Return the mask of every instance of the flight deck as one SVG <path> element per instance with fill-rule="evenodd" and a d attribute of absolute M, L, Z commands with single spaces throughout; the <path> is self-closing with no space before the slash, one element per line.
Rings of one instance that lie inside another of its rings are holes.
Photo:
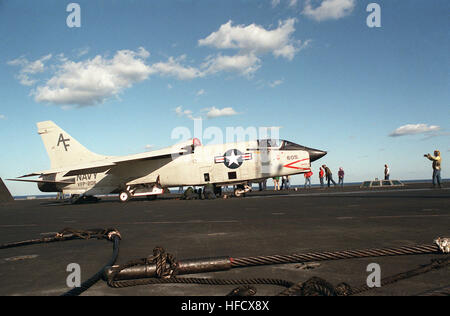
<path fill-rule="evenodd" d="M 155 247 L 161 247 L 178 259 L 183 259 L 230 256 L 239 257 L 282 255 L 297 253 L 326 252 L 361 249 L 411 246 L 419 244 L 432 244 L 437 237 L 450 237 L 450 191 L 446 182 L 444 189 L 432 189 L 430 184 L 406 184 L 400 188 L 378 189 L 362 189 L 357 186 L 304 189 L 285 191 L 255 191 L 241 198 L 206 200 L 180 200 L 178 194 L 166 194 L 154 201 L 137 198 L 126 203 L 119 202 L 116 197 L 104 198 L 99 202 L 75 205 L 55 200 L 28 200 L 0 204 L 0 244 L 54 235 L 65 228 L 83 229 L 116 227 L 122 236 L 117 264 L 150 256 Z M 111 257 L 111 243 L 106 240 L 74 240 L 0 250 L 0 295 L 60 295 L 67 291 L 66 280 L 69 274 L 66 270 L 69 263 L 77 263 L 81 268 L 81 279 L 85 280 L 99 270 Z M 231 279 L 270 278 L 302 282 L 314 277 L 319 277 L 334 285 L 344 282 L 355 287 L 364 285 L 370 273 L 366 270 L 370 263 L 379 264 L 383 278 L 416 268 L 448 255 L 428 254 L 269 265 L 231 269 L 227 271 L 201 273 L 185 277 Z M 81 295 L 216 296 L 224 296 L 237 286 L 174 284 L 160 284 L 111 289 L 102 279 Z M 450 288 L 450 269 L 447 267 L 365 292 L 360 295 L 419 295 Z M 285 290 L 280 286 L 256 285 L 256 296 L 273 296 Z"/>

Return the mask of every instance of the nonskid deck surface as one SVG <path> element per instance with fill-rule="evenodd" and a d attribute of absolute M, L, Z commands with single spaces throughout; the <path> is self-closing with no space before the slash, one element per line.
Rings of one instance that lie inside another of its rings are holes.
<path fill-rule="evenodd" d="M 269 191 L 249 193 L 245 198 L 182 201 L 178 199 L 179 195 L 167 195 L 155 201 L 136 199 L 124 204 L 113 198 L 103 198 L 99 203 L 74 205 L 52 200 L 21 201 L 0 205 L 0 244 L 48 236 L 67 227 L 82 229 L 116 227 L 122 235 L 118 264 L 150 256 L 154 247 L 159 246 L 180 259 L 223 256 L 238 257 L 259 256 L 328 251 L 393 247 L 432 243 L 437 236 L 450 237 L 450 189 L 431 189 L 429 184 L 412 184 L 399 189 L 365 190 L 354 187 L 273 192 Z M 59 295 L 66 291 L 67 264 L 79 263 L 83 280 L 87 279 L 108 261 L 111 255 L 111 243 L 103 240 L 75 240 L 0 250 L 0 295 Z M 228 271 L 191 275 L 197 277 L 230 279 L 273 278 L 299 282 L 318 276 L 335 285 L 344 281 L 353 286 L 363 286 L 370 273 L 365 270 L 369 263 L 380 264 L 382 277 L 410 270 L 441 256 L 437 255 L 408 256 L 327 261 L 312 265 L 288 264 L 232 269 Z M 153 285 L 116 289 L 110 288 L 101 280 L 82 295 L 214 295 L 223 296 L 237 286 L 180 285 Z M 450 268 L 445 268 L 367 292 L 366 295 L 414 295 L 449 286 Z M 275 295 L 284 289 L 276 286 L 256 286 L 258 295 Z"/>

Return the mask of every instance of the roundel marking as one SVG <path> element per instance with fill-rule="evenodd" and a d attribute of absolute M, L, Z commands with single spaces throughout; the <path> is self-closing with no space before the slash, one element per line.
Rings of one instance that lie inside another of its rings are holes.
<path fill-rule="evenodd" d="M 228 168 L 232 169 L 236 169 L 240 167 L 242 165 L 243 161 L 242 154 L 239 150 L 235 149 L 229 149 L 224 155 L 224 165 Z"/>

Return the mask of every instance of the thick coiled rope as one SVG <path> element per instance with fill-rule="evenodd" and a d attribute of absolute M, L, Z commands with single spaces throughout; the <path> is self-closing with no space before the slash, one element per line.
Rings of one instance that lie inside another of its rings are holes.
<path fill-rule="evenodd" d="M 192 278 L 181 278 L 175 277 L 177 264 L 173 262 L 168 265 L 164 258 L 174 258 L 167 254 L 162 248 L 158 247 L 153 251 L 154 255 L 151 260 L 143 259 L 120 266 L 115 268 L 114 272 L 107 278 L 108 285 L 115 288 L 155 284 L 166 284 L 170 283 L 183 284 L 224 285 L 274 285 L 286 287 L 287 289 L 279 294 L 282 296 L 299 295 L 306 296 L 342 296 L 355 295 L 365 291 L 369 288 L 351 288 L 347 283 L 342 283 L 335 287 L 320 278 L 314 278 L 304 283 L 300 283 L 296 284 L 290 281 L 275 279 L 263 279 L 235 280 Z M 266 265 L 307 262 L 312 261 L 340 260 L 345 259 L 375 257 L 443 253 L 439 244 L 433 244 L 431 245 L 423 245 L 393 248 L 387 248 L 315 253 L 236 258 L 230 258 L 231 268 L 237 268 Z M 116 276 L 123 270 L 134 265 L 144 265 L 149 263 L 156 264 L 157 275 L 155 277 L 127 280 L 115 280 Z M 399 281 L 403 277 L 407 278 L 430 271 L 443 265 L 441 264 L 435 265 L 421 269 L 416 272 L 409 272 L 384 280 L 384 285 L 390 284 Z M 246 293 L 245 289 L 241 288 L 236 288 L 231 293 Z M 248 295 L 252 295 L 253 291 L 248 291 Z M 168 275 L 166 270 L 172 271 Z"/>

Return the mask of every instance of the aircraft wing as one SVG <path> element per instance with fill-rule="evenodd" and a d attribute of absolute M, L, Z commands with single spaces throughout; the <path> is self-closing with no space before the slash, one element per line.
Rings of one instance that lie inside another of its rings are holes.
<path fill-rule="evenodd" d="M 175 157 L 178 155 L 186 154 L 189 152 L 185 147 L 174 151 L 174 148 L 168 148 L 150 152 L 133 155 L 122 157 L 109 157 L 103 160 L 62 168 L 46 170 L 25 175 L 19 177 L 14 181 L 19 181 L 19 179 L 27 177 L 48 175 L 58 173 L 65 173 L 64 176 L 74 176 L 78 175 L 103 172 L 121 164 L 150 160 L 165 159 Z M 25 182 L 54 182 L 45 180 L 21 180 Z"/>
<path fill-rule="evenodd" d="M 144 153 L 133 155 L 121 157 L 111 157 L 104 161 L 99 161 L 83 165 L 65 169 L 68 172 L 63 176 L 73 176 L 83 174 L 102 172 L 112 168 L 121 164 L 143 161 L 174 158 L 180 155 L 191 153 L 190 152 L 189 148 L 192 144 L 192 140 L 187 142 L 170 147 L 162 149 Z"/>
<path fill-rule="evenodd" d="M 152 160 L 170 158 L 174 156 L 172 155 L 184 154 L 181 152 L 179 153 L 164 153 L 157 155 L 140 154 L 126 157 L 121 157 L 117 159 L 114 159 L 113 162 L 116 165 L 122 163 L 132 162 L 139 161 Z"/>
<path fill-rule="evenodd" d="M 38 176 L 44 176 L 59 173 L 65 172 L 65 176 L 74 176 L 80 174 L 94 173 L 101 172 L 105 171 L 116 165 L 108 160 L 104 161 L 100 161 L 89 163 L 82 164 L 66 168 L 60 168 L 41 171 L 32 173 L 18 177 L 18 179 L 29 177 Z M 32 182 L 34 181 L 29 181 Z"/>
<path fill-rule="evenodd" d="M 117 164 L 110 162 L 101 162 L 99 163 L 92 163 L 78 166 L 63 170 L 60 172 L 63 172 L 68 171 L 63 175 L 65 176 L 63 177 L 80 175 L 84 174 L 99 173 L 106 171 L 117 165 Z"/>
<path fill-rule="evenodd" d="M 106 171 L 112 168 L 121 164 L 140 161 L 161 159 L 170 158 L 172 157 L 172 154 L 165 154 L 153 155 L 146 153 L 140 154 L 127 157 L 114 158 L 105 162 L 96 162 L 84 165 L 85 166 L 72 167 L 68 172 L 64 174 L 65 177 L 70 176 L 74 176 L 84 174 L 98 173 Z"/>

